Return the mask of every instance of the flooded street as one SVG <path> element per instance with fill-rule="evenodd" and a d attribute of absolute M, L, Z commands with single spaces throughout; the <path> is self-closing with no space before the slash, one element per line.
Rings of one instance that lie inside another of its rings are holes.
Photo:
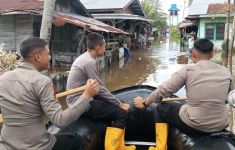
<path fill-rule="evenodd" d="M 150 85 L 156 87 L 171 77 L 172 74 L 179 69 L 189 61 L 187 52 L 180 52 L 180 47 L 179 43 L 167 41 L 156 44 L 153 44 L 150 48 L 145 50 L 141 49 L 132 51 L 132 56 L 130 60 L 123 60 L 118 63 L 113 63 L 110 67 L 106 68 L 104 72 L 100 74 L 105 82 L 107 88 L 112 91 L 118 89 L 134 85 L 144 84 L 145 85 Z M 186 94 L 183 88 L 176 94 L 179 96 L 183 96 Z"/>
<path fill-rule="evenodd" d="M 152 45 L 149 49 L 143 50 L 144 49 L 136 50 L 132 50 L 132 55 L 131 59 L 127 61 L 123 59 L 121 62 L 112 64 L 111 67 L 106 68 L 105 70 L 101 75 L 103 81 L 105 81 L 106 87 L 111 91 L 135 85 L 149 85 L 157 87 L 162 83 L 170 78 L 172 74 L 178 70 L 183 66 L 187 64 L 193 62 L 189 58 L 189 52 L 180 52 L 180 44 L 175 42 L 170 42 L 168 39 L 166 42 L 158 43 Z M 212 60 L 217 63 L 222 64 L 222 57 L 221 59 L 222 52 L 216 52 Z M 184 87 L 175 94 L 180 97 L 185 97 L 186 93 Z M 235 131 L 235 124 L 231 122 L 229 130 L 231 131 Z M 233 71 L 235 68 L 235 57 L 233 54 Z M 235 111 L 233 108 L 233 116 L 235 116 Z M 227 109 L 231 112 L 230 108 Z M 234 71 L 233 74 L 234 77 Z"/>

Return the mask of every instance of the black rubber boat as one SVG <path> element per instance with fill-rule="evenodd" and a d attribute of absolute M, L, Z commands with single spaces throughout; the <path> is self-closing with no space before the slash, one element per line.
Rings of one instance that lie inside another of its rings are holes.
<path fill-rule="evenodd" d="M 168 150 L 235 150 L 235 135 L 228 131 L 200 136 L 198 135 L 187 135 L 183 132 L 174 127 L 171 127 L 169 132 L 168 139 Z M 139 109 L 133 108 L 130 115 L 126 129 L 126 144 L 134 144 L 137 146 L 137 150 L 147 150 L 150 145 L 155 145 L 155 133 L 153 116 L 155 112 L 155 103 L 149 107 L 141 110 Z M 87 118 L 81 117 L 79 120 L 73 123 L 65 129 L 60 129 L 52 125 L 49 126 L 48 131 L 54 134 L 66 134 L 70 132 L 80 135 L 84 138 L 85 143 L 86 147 L 85 150 L 104 150 L 104 138 L 106 126 L 106 123 L 101 121 L 91 120 Z M 134 86 L 122 89 L 112 92 L 116 97 L 132 105 L 133 98 L 137 96 L 141 96 L 145 98 L 156 88 L 149 86 L 141 85 L 139 86 Z"/>

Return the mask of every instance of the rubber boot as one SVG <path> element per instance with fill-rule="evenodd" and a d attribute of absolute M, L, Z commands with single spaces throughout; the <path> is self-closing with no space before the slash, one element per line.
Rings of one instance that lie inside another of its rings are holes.
<path fill-rule="evenodd" d="M 125 129 L 124 132 L 122 136 L 120 148 L 120 150 L 136 150 L 136 147 L 134 145 L 126 146 L 125 143 Z"/>
<path fill-rule="evenodd" d="M 124 132 L 125 133 L 123 129 L 111 127 L 107 127 L 106 131 L 105 140 L 105 150 L 134 150 L 136 149 L 135 146 L 125 146 L 124 136 Z"/>
<path fill-rule="evenodd" d="M 156 140 L 156 147 L 150 146 L 148 150 L 167 150 L 167 144 L 168 128 L 168 124 L 166 123 L 157 123 L 155 124 Z"/>

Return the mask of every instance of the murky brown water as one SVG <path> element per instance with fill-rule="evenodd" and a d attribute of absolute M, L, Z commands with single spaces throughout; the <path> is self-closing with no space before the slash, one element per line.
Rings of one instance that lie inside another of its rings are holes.
<path fill-rule="evenodd" d="M 101 74 L 102 78 L 105 83 L 106 87 L 111 91 L 125 87 L 141 84 L 151 85 L 156 87 L 171 77 L 172 74 L 190 61 L 188 58 L 188 52 L 180 52 L 180 46 L 178 43 L 166 41 L 159 44 L 154 45 L 150 48 L 146 50 L 133 50 L 131 59 L 128 61 L 123 59 L 119 63 L 113 64 L 102 73 Z M 177 93 L 177 95 L 182 96 L 186 95 L 185 94 L 184 88 Z"/>
<path fill-rule="evenodd" d="M 111 91 L 131 86 L 140 84 L 149 85 L 156 87 L 162 83 L 170 78 L 172 74 L 178 70 L 186 64 L 191 63 L 188 52 L 180 52 L 180 44 L 175 42 L 171 42 L 169 40 L 157 44 L 153 44 L 151 48 L 147 49 L 131 50 L 132 56 L 128 61 L 123 59 L 116 63 L 110 64 L 112 65 L 100 73 L 102 79 L 105 83 L 106 87 Z M 214 62 L 221 62 L 221 52 L 219 53 L 217 52 L 214 57 Z M 183 87 L 177 94 L 179 96 L 185 96 L 185 91 Z M 61 69 L 52 71 L 51 72 L 62 72 L 67 71 L 71 68 Z M 66 89 L 60 87 L 58 91 L 63 91 Z"/>

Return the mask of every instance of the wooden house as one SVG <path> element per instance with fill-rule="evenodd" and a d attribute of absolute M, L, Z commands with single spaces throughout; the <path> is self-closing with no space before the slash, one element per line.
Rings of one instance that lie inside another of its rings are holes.
<path fill-rule="evenodd" d="M 84 40 L 87 33 L 91 31 L 95 31 L 99 32 L 103 34 L 128 34 L 126 32 L 94 19 L 91 15 L 82 4 L 79 0 L 56 0 L 55 9 L 53 15 L 53 24 L 51 34 L 50 47 L 52 55 L 52 59 L 53 65 L 57 65 L 66 64 L 70 65 L 76 57 L 82 53 L 86 49 Z M 44 0 L 1 0 L 0 11 L 0 43 L 5 43 L 5 49 L 8 50 L 15 51 L 19 53 L 20 44 L 23 39 L 29 36 L 39 36 L 40 34 L 42 15 Z"/>

